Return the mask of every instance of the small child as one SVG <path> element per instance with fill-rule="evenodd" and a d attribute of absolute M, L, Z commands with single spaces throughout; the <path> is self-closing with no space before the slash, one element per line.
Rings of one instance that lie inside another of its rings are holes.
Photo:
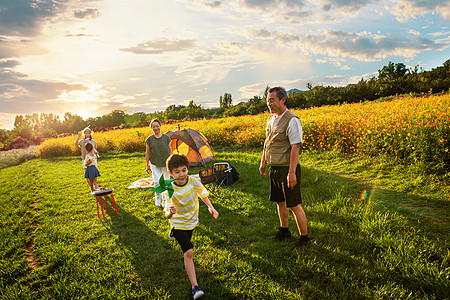
<path fill-rule="evenodd" d="M 194 299 L 199 298 L 205 294 L 200 288 L 197 283 L 195 268 L 193 260 L 193 245 L 191 241 L 193 230 L 198 224 L 199 202 L 199 196 L 208 207 L 209 211 L 217 220 L 219 214 L 214 208 L 207 196 L 209 194 L 200 181 L 188 176 L 189 161 L 185 155 L 179 154 L 173 154 L 167 160 L 166 164 L 170 175 L 176 180 L 171 183 L 174 190 L 172 197 L 167 202 L 164 210 L 165 216 L 169 221 L 172 228 L 169 235 L 170 240 L 175 238 L 181 247 L 184 254 L 184 263 L 186 271 L 192 287 L 191 291 Z"/>
<path fill-rule="evenodd" d="M 100 174 L 97 168 L 97 157 L 94 153 L 93 149 L 94 149 L 92 144 L 91 143 L 87 143 L 85 147 L 86 147 L 87 153 L 85 159 L 85 164 L 86 168 L 85 173 L 85 178 L 86 178 L 91 189 L 91 191 L 98 190 L 97 177 L 101 175 Z"/>

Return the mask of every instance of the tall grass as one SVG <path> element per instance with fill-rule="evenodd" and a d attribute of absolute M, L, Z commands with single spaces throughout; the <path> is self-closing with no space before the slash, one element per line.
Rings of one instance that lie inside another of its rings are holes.
<path fill-rule="evenodd" d="M 28 160 L 33 159 L 39 157 L 39 153 L 37 147 L 38 146 L 31 146 L 25 149 L 15 149 L 7 151 L 0 151 L 0 169 L 20 164 Z"/>
<path fill-rule="evenodd" d="M 448 245 L 448 206 L 439 206 L 437 200 L 448 205 L 448 190 L 439 190 L 428 196 L 430 209 L 436 210 L 434 227 L 423 226 L 428 220 L 423 212 L 412 209 L 421 206 L 422 196 L 397 190 L 388 186 L 370 184 L 376 178 L 372 175 L 352 171 L 343 160 L 332 170 L 322 154 L 304 153 L 301 157 L 303 206 L 307 214 L 311 244 L 299 252 L 291 251 L 295 241 L 279 242 L 265 238 L 277 230 L 279 225 L 275 205 L 268 201 L 268 179 L 258 174 L 260 152 L 218 152 L 216 161 L 228 161 L 236 167 L 242 180 L 210 197 L 220 215 L 218 221 L 212 218 L 203 204 L 200 209 L 200 225 L 195 231 L 193 238 L 198 281 L 209 299 L 448 299 L 450 295 L 450 271 Z M 190 285 L 184 270 L 182 252 L 176 242 L 168 240 L 169 226 L 161 210 L 153 205 L 152 192 L 147 189 L 130 190 L 126 188 L 133 180 L 148 176 L 143 170 L 144 158 L 140 152 L 116 155 L 102 155 L 99 160 L 100 186 L 115 188 L 114 195 L 119 208 L 119 216 L 112 213 L 102 220 L 97 219 L 95 199 L 90 195 L 77 157 L 44 158 L 25 162 L 21 165 L 0 170 L 0 238 L 0 299 L 6 299 L 190 299 Z M 33 240 L 33 252 L 40 265 L 35 269 L 29 266 L 24 245 Z M 387 205 L 404 198 L 410 208 Z M 399 183 L 398 174 L 386 174 L 387 181 Z M 291 214 L 289 223 L 295 237 L 299 235 Z M 196 174 L 200 168 L 190 168 L 190 174 Z M 367 197 L 360 197 L 363 190 L 368 191 Z M 421 186 L 417 185 L 414 190 L 420 193 Z M 339 160 L 330 158 L 333 164 Z"/>

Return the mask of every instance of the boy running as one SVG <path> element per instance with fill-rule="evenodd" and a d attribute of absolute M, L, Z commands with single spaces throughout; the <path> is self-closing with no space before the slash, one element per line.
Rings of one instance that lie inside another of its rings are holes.
<path fill-rule="evenodd" d="M 172 228 L 170 232 L 169 238 L 175 238 L 181 247 L 184 253 L 184 263 L 187 274 L 192 286 L 192 293 L 194 300 L 199 298 L 205 294 L 200 288 L 197 283 L 195 268 L 193 260 L 193 245 L 191 241 L 193 230 L 198 224 L 199 203 L 198 198 L 200 197 L 207 206 L 210 213 L 217 219 L 219 214 L 214 208 L 208 197 L 208 192 L 200 181 L 188 176 L 189 161 L 185 155 L 179 154 L 173 154 L 167 160 L 166 164 L 169 174 L 176 180 L 171 183 L 174 190 L 172 197 L 167 202 L 164 210 L 166 219 L 167 217 Z"/>

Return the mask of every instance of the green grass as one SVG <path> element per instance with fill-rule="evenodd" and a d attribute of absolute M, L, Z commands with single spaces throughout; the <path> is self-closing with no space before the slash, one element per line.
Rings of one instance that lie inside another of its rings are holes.
<path fill-rule="evenodd" d="M 205 299 L 450 299 L 450 275 L 448 233 L 449 229 L 448 201 L 450 194 L 446 183 L 422 176 L 414 169 L 394 169 L 388 163 L 363 160 L 357 157 L 338 157 L 330 153 L 305 153 L 301 154 L 302 170 L 302 195 L 312 243 L 300 252 L 291 251 L 295 240 L 280 242 L 265 239 L 279 227 L 275 204 L 268 202 L 268 179 L 258 174 L 259 151 L 235 152 L 220 151 L 215 162 L 228 161 L 236 167 L 243 179 L 209 197 L 221 215 L 217 221 L 208 214 L 206 206 L 201 203 L 200 222 L 193 235 L 194 257 L 199 284 L 205 292 Z M 168 239 L 169 226 L 161 210 L 155 206 L 150 189 L 127 190 L 131 181 L 148 176 L 144 172 L 145 161 L 142 153 L 103 155 L 99 160 L 100 186 L 113 187 L 120 214 L 115 214 L 109 201 L 110 214 L 100 221 L 97 217 L 95 198 L 89 194 L 79 157 L 37 159 L 0 170 L 0 299 L 190 299 L 190 285 L 184 269 L 182 252 L 176 242 Z M 26 244 L 30 248 L 39 266 L 33 269 L 29 264 Z M 296 237 L 295 220 L 290 215 L 290 227 Z M 360 198 L 362 190 L 368 191 L 368 198 Z M 191 168 L 190 173 L 197 173 L 200 168 Z"/>

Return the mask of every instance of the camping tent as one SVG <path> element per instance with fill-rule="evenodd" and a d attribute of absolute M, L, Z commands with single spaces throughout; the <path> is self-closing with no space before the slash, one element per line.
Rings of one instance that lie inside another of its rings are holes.
<path fill-rule="evenodd" d="M 170 146 L 173 152 L 173 153 L 186 155 L 190 162 L 190 166 L 205 166 L 205 162 L 206 163 L 214 159 L 214 154 L 212 149 L 203 135 L 197 131 L 189 128 L 181 129 L 177 129 L 171 130 L 166 133 L 171 139 Z"/>

